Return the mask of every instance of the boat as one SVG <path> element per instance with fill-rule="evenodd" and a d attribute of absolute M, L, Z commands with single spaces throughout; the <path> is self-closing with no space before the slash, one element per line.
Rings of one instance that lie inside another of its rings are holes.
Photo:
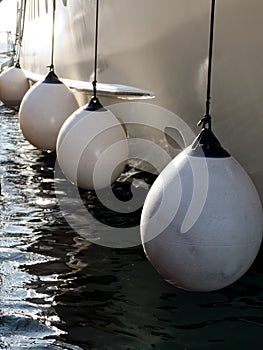
<path fill-rule="evenodd" d="M 177 119 L 169 126 L 165 110 L 179 117 L 196 136 L 200 131 L 196 124 L 204 113 L 209 28 L 210 0 L 168 0 L 164 2 L 159 0 L 102 0 L 100 4 L 98 61 L 98 95 L 104 105 L 112 105 L 134 101 L 142 105 L 142 118 L 144 125 L 133 128 L 130 134 L 134 137 L 149 139 L 160 144 L 172 156 L 176 155 L 187 142 L 192 143 L 193 139 L 182 140 L 178 134 Z M 262 155 L 263 141 L 261 136 L 262 124 L 262 91 L 263 73 L 261 61 L 263 46 L 260 36 L 263 29 L 261 14 L 263 10 L 263 3 L 259 0 L 221 0 L 217 5 L 215 28 L 214 55 L 212 89 L 212 111 L 214 131 L 224 146 L 244 167 L 254 182 L 263 200 L 263 168 Z M 79 0 L 56 0 L 55 46 L 54 64 L 57 75 L 73 89 L 81 105 L 87 102 L 92 93 L 94 55 L 95 1 Z M 20 62 L 29 79 L 34 83 L 46 75 L 50 59 L 51 46 L 53 1 L 25 0 L 19 2 L 20 6 L 24 3 L 24 24 Z M 158 125 L 164 125 L 160 133 L 156 131 L 151 118 L 153 105 L 158 109 Z M 151 106 L 148 113 L 146 105 Z"/>
<path fill-rule="evenodd" d="M 15 48 L 14 38 L 13 37 L 11 31 L 7 31 L 1 32 L 0 30 L 0 60 L 1 58 L 0 71 L 1 71 L 9 66 L 11 66 L 14 64 Z"/>

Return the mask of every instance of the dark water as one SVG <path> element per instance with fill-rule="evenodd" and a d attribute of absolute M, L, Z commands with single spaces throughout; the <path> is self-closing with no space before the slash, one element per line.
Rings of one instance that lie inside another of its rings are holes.
<path fill-rule="evenodd" d="M 162 350 L 205 349 L 261 349 L 263 340 L 263 282 L 262 251 L 253 265 L 246 275 L 233 285 L 218 292 L 206 293 L 191 293 L 176 289 L 162 280 L 145 258 L 141 247 L 122 249 L 107 248 L 90 243 L 82 238 L 68 225 L 59 209 L 54 188 L 54 155 L 37 150 L 23 139 L 19 131 L 16 112 L 1 105 L 0 110 L 0 135 L 1 139 L 0 158 L 2 180 L 0 252 L 0 349 L 72 349 L 135 350 L 158 349 Z M 126 220 L 139 221 L 139 212 L 136 216 Z"/>

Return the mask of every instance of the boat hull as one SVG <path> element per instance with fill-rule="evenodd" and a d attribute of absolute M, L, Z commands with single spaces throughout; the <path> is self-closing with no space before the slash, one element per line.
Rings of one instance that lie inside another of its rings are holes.
<path fill-rule="evenodd" d="M 195 134 L 199 132 L 196 124 L 203 114 L 205 108 L 206 78 L 210 0 L 165 0 L 165 7 L 161 0 L 105 0 L 100 3 L 98 74 L 99 81 L 103 83 L 128 85 L 152 91 L 156 98 L 148 102 L 169 110 L 184 121 Z M 261 15 L 263 11 L 263 3 L 259 0 L 221 0 L 217 5 L 215 32 L 212 91 L 212 107 L 213 129 L 225 148 L 243 165 L 256 185 L 262 200 L 263 196 L 263 167 L 262 158 L 263 140 L 261 136 L 262 123 L 262 91 L 263 73 L 261 59 L 263 52 L 263 45 L 260 36 L 263 30 Z M 57 1 L 57 9 L 55 39 L 55 68 L 58 75 L 62 78 L 86 81 L 93 81 L 93 69 L 95 2 L 85 0 Z M 50 60 L 52 21 L 52 6 L 50 0 L 48 14 L 43 3 L 33 17 L 32 12 L 33 2 L 28 0 L 21 61 L 24 68 L 34 73 L 45 74 Z M 103 103 L 109 104 L 120 100 L 114 98 L 104 100 L 102 96 Z M 148 132 L 143 133 L 141 127 L 139 137 L 151 138 Z M 81 98 L 83 103 L 90 97 L 82 93 Z M 155 135 L 153 139 L 160 138 Z"/>

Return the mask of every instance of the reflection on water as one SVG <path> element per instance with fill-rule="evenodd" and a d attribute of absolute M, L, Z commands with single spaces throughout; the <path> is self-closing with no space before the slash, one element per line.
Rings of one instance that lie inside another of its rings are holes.
<path fill-rule="evenodd" d="M 0 349 L 109 349 L 118 350 L 179 349 L 261 349 L 263 338 L 263 285 L 262 252 L 248 273 L 238 282 L 223 290 L 211 293 L 189 293 L 174 288 L 162 280 L 145 258 L 141 247 L 125 249 L 113 249 L 91 244 L 80 237 L 68 225 L 60 212 L 54 191 L 53 175 L 55 158 L 53 154 L 39 151 L 27 143 L 20 134 L 17 122 L 17 113 L 0 105 L 0 134 L 1 140 L 0 159 L 2 179 L 0 251 Z M 139 212 L 129 220 L 135 223 L 139 221 Z"/>

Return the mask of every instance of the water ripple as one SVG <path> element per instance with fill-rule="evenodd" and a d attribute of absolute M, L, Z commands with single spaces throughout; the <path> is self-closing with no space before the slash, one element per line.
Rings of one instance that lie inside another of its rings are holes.
<path fill-rule="evenodd" d="M 263 288 L 262 254 L 257 259 L 252 268 L 241 280 L 221 291 L 209 293 L 189 293 L 176 289 L 163 281 L 146 259 L 141 247 L 119 250 L 94 245 L 80 237 L 69 227 L 58 208 L 53 183 L 55 157 L 53 153 L 39 151 L 25 141 L 19 130 L 16 112 L 1 105 L 0 110 L 0 130 L 1 144 L 0 155 L 2 194 L 0 201 L 0 349 L 22 349 L 123 350 L 174 349 L 178 350 L 193 349 L 261 349 L 263 338 L 262 326 Z M 87 205 L 99 215 L 109 215 L 105 212 L 100 213 L 96 198 L 92 192 L 87 193 L 83 192 L 82 196 Z M 114 218 L 114 224 L 126 225 L 122 218 Z M 132 224 L 139 221 L 139 211 L 137 216 L 130 218 Z"/>

